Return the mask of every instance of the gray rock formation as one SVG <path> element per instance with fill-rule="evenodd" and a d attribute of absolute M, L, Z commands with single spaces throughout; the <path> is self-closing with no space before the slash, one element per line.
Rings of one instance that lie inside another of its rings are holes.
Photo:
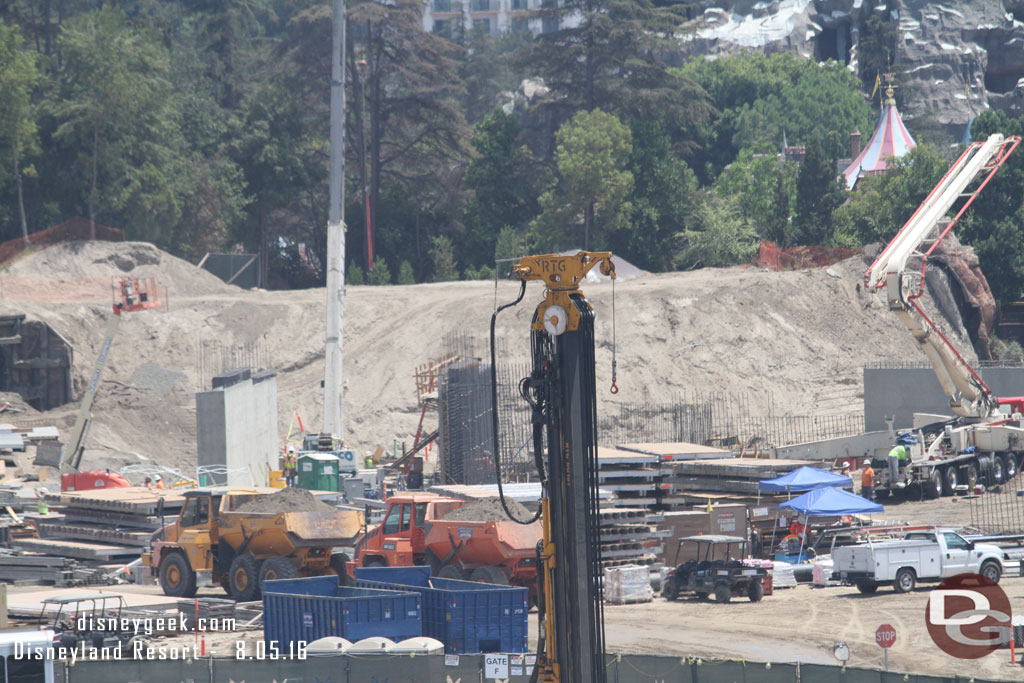
<path fill-rule="evenodd" d="M 988 107 L 1012 110 L 1019 115 L 1024 108 L 1024 0 L 946 0 L 940 4 L 923 0 L 876 1 L 864 0 L 722 0 L 701 2 L 697 17 L 686 25 L 680 35 L 680 57 L 725 55 L 748 50 L 770 52 L 791 51 L 820 61 L 830 58 L 845 62 L 854 73 L 858 73 L 859 35 L 873 11 L 898 29 L 894 69 L 907 73 L 907 84 L 915 94 L 901 106 L 911 128 L 913 116 L 929 115 L 951 129 L 960 127 Z"/>

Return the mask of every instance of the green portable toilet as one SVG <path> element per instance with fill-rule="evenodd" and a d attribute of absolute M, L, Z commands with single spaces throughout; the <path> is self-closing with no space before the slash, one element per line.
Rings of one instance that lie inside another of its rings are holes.
<path fill-rule="evenodd" d="M 327 491 L 339 491 L 338 463 L 338 457 L 327 453 L 310 452 L 308 453 L 300 453 L 297 459 L 297 483 L 298 487 L 310 490 Z"/>

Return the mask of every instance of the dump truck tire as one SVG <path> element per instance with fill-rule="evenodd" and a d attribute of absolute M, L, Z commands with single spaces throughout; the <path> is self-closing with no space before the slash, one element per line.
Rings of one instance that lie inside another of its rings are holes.
<path fill-rule="evenodd" d="M 446 565 L 440 569 L 437 575 L 440 578 L 461 580 L 465 578 L 461 569 L 454 565 Z"/>
<path fill-rule="evenodd" d="M 330 565 L 333 571 L 338 575 L 339 581 L 339 585 L 344 586 L 349 586 L 352 582 L 352 577 L 349 577 L 346 565 L 350 560 L 349 556 L 345 553 L 336 553 L 331 556 Z"/>
<path fill-rule="evenodd" d="M 161 587 L 165 595 L 176 597 L 193 597 L 196 593 L 196 574 L 191 568 L 185 555 L 179 552 L 172 552 L 164 558 L 160 565 L 159 576 Z"/>
<path fill-rule="evenodd" d="M 424 561 L 425 565 L 429 566 L 431 570 L 431 576 L 438 576 L 442 566 L 441 561 L 433 551 L 428 548 L 424 554 Z"/>
<path fill-rule="evenodd" d="M 251 555 L 243 554 L 235 557 L 231 564 L 228 572 L 232 598 L 239 602 L 248 602 L 256 599 L 259 592 L 259 573 L 255 559 Z"/>
<path fill-rule="evenodd" d="M 260 575 L 259 584 L 262 590 L 264 582 L 268 580 L 289 579 L 298 577 L 298 572 L 293 563 L 286 558 L 280 557 L 272 557 L 264 561 L 260 568 Z"/>
<path fill-rule="evenodd" d="M 491 566 L 484 566 L 474 569 L 470 576 L 470 580 L 475 582 L 498 585 L 509 585 L 508 579 L 505 573 L 499 568 Z"/>

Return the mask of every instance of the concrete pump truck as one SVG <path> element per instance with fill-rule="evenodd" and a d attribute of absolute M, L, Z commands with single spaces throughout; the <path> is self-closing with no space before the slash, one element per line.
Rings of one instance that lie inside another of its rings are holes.
<path fill-rule="evenodd" d="M 919 301 L 925 289 L 925 276 L 931 255 L 1022 139 L 995 134 L 984 141 L 970 144 L 864 275 L 867 291 L 884 291 L 889 307 L 911 334 L 931 364 L 946 395 L 954 418 L 914 425 L 914 436 L 909 437 L 910 465 L 897 469 L 897 477 L 890 477 L 884 453 L 876 452 L 876 494 L 918 484 L 927 498 L 953 494 L 959 487 L 973 487 L 976 483 L 999 484 L 1015 475 L 1020 468 L 1024 441 L 1023 423 L 1024 396 L 998 398 L 923 309 Z"/>

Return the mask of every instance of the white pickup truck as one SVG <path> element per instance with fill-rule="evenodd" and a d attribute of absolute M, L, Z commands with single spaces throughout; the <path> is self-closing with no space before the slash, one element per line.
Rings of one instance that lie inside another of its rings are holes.
<path fill-rule="evenodd" d="M 995 545 L 973 543 L 952 530 L 941 529 L 932 531 L 914 531 L 897 540 L 870 541 L 864 544 L 834 548 L 832 554 L 834 565 L 833 576 L 854 583 L 861 593 L 874 593 L 880 584 L 891 583 L 898 594 L 913 590 L 918 581 L 937 581 L 963 573 L 980 574 L 998 583 L 1003 571 L 1004 552 Z"/>

